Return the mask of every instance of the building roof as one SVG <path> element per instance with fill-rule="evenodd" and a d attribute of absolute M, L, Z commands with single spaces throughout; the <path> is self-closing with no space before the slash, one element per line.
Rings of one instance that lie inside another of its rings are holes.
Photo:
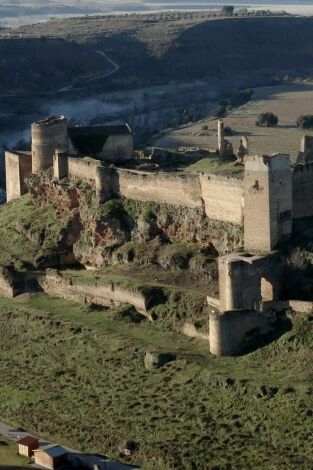
<path fill-rule="evenodd" d="M 131 130 L 128 124 L 120 124 L 118 125 L 106 125 L 84 126 L 77 126 L 68 128 L 68 134 L 70 138 L 80 135 L 100 135 L 108 137 L 112 135 L 124 135 L 131 134 Z"/>
<path fill-rule="evenodd" d="M 43 452 L 47 454 L 52 457 L 58 457 L 62 455 L 64 455 L 68 453 L 63 447 L 57 444 L 50 444 L 36 450 L 35 452 Z"/>
<path fill-rule="evenodd" d="M 39 440 L 38 438 L 31 436 L 25 436 L 23 437 L 16 442 L 19 444 L 21 444 L 25 446 L 29 446 L 34 444 L 38 444 Z"/>

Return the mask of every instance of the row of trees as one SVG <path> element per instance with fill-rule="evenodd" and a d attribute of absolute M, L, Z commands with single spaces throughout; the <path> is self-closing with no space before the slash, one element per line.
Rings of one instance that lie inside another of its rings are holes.
<path fill-rule="evenodd" d="M 261 113 L 258 117 L 256 123 L 257 126 L 264 127 L 276 127 L 278 124 L 278 116 L 271 112 L 264 112 L 266 113 Z M 297 118 L 296 123 L 297 127 L 299 128 L 308 130 L 313 129 L 313 115 L 301 115 Z"/>

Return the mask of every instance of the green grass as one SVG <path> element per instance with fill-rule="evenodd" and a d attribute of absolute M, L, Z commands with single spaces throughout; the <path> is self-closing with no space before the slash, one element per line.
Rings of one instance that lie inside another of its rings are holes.
<path fill-rule="evenodd" d="M 238 178 L 243 178 L 244 171 L 243 166 L 234 166 L 234 158 L 222 158 L 218 156 L 213 156 L 215 157 L 204 158 L 195 163 L 194 163 L 189 166 L 185 167 L 184 173 L 189 173 L 196 174 L 201 172 L 213 174 L 221 176 L 226 176 Z"/>
<path fill-rule="evenodd" d="M 58 249 L 58 244 L 62 239 L 62 229 L 67 226 L 67 220 L 57 221 L 55 211 L 52 206 L 37 207 L 32 203 L 30 195 L 28 194 L 12 202 L 5 204 L 0 207 L 0 264 L 6 264 L 13 263 L 20 267 L 24 265 L 35 265 L 38 260 L 43 257 L 49 258 L 56 256 Z"/>
<path fill-rule="evenodd" d="M 28 459 L 17 454 L 18 448 L 16 443 L 7 439 L 0 435 L 0 461 L 1 465 L 0 466 L 1 470 L 21 470 L 25 469 L 30 468 L 27 464 L 28 464 Z"/>
<path fill-rule="evenodd" d="M 146 321 L 136 324 L 120 314 L 120 310 L 101 310 L 39 295 L 12 300 L 0 300 L 0 375 L 0 419 L 25 428 L 32 432 L 79 449 L 106 453 L 119 459 L 121 449 L 127 440 L 139 442 L 139 449 L 130 459 L 146 469 L 184 469 L 231 468 L 312 469 L 313 394 L 311 365 L 313 356 L 313 323 L 307 315 L 293 315 L 293 329 L 274 343 L 244 357 L 216 358 L 209 355 L 207 344 L 162 331 L 157 326 Z M 152 349 L 175 353 L 177 360 L 155 371 L 146 371 L 144 367 L 144 353 Z"/>

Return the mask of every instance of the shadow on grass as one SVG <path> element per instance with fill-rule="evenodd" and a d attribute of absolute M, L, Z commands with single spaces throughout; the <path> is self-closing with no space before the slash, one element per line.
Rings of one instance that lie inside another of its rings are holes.
<path fill-rule="evenodd" d="M 250 331 L 246 336 L 245 341 L 245 345 L 237 355 L 240 356 L 251 353 L 257 350 L 270 344 L 292 329 L 292 324 L 291 320 L 287 317 L 286 313 L 282 313 L 277 317 L 276 321 L 272 324 L 272 328 L 268 333 L 264 334 L 260 334 L 259 329 L 255 329 Z"/>

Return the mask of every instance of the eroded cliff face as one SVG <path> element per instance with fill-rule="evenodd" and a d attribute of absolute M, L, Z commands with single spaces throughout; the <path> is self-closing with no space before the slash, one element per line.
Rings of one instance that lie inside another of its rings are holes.
<path fill-rule="evenodd" d="M 191 265 L 196 272 L 198 263 L 205 266 L 205 257 L 214 258 L 220 254 L 236 250 L 243 245 L 243 232 L 241 226 L 209 219 L 205 215 L 202 208 L 191 209 L 150 202 L 140 202 L 122 198 L 111 199 L 103 204 L 99 204 L 94 189 L 85 182 L 68 180 L 56 181 L 48 174 L 40 176 L 31 176 L 26 183 L 36 205 L 52 204 L 56 211 L 57 217 L 70 219 L 66 243 L 72 243 L 76 261 L 86 266 L 100 267 L 111 264 L 135 262 L 142 264 L 160 264 L 166 269 L 177 268 L 184 269 Z"/>

